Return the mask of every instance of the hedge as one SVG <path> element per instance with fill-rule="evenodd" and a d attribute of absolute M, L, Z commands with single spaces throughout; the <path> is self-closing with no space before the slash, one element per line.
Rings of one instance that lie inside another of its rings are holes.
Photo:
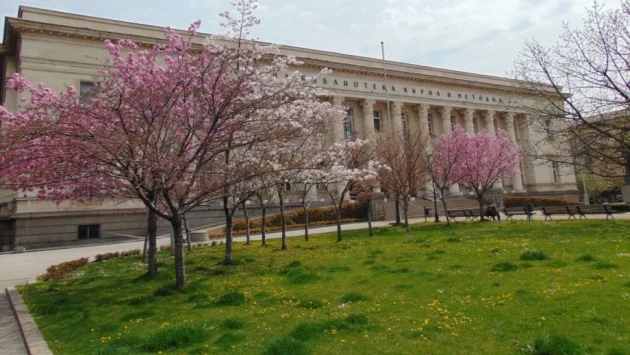
<path fill-rule="evenodd" d="M 336 224 L 336 220 L 327 221 L 309 222 L 309 227 L 324 226 L 332 225 Z M 225 232 L 220 232 L 218 233 L 213 233 L 209 234 L 209 239 L 221 238 L 225 237 Z M 287 226 L 287 230 L 291 229 L 291 230 L 304 228 L 306 224 L 292 224 Z M 271 226 L 273 227 L 266 226 L 265 232 L 275 232 L 281 230 L 281 226 Z M 341 223 L 352 223 L 360 221 L 360 219 L 352 218 L 347 219 L 341 219 Z M 262 228 L 250 228 L 250 234 L 258 234 L 262 232 Z M 233 236 L 246 234 L 246 230 L 233 230 Z"/>
<path fill-rule="evenodd" d="M 367 219 L 367 204 L 354 202 L 342 205 L 340 213 L 342 219 L 352 219 L 363 220 Z M 334 207 L 323 207 L 321 208 L 313 208 L 309 209 L 309 226 L 316 222 L 327 221 L 336 221 L 336 213 Z M 284 213 L 287 226 L 306 223 L 306 217 L 303 209 Z M 266 217 L 266 227 L 281 227 L 280 212 Z M 233 222 L 233 231 L 241 231 L 246 229 L 246 220 L 240 219 Z M 262 219 L 257 218 L 250 220 L 250 229 L 261 228 Z"/>
<path fill-rule="evenodd" d="M 57 265 L 52 265 L 46 269 L 46 273 L 38 277 L 38 280 L 43 281 L 56 280 L 61 279 L 65 277 L 75 270 L 81 267 L 86 265 L 88 262 L 88 258 L 82 258 L 71 261 L 61 263 Z"/>
<path fill-rule="evenodd" d="M 626 212 L 630 212 L 630 204 L 611 204 L 610 207 L 615 211 Z"/>
<path fill-rule="evenodd" d="M 101 254 L 97 254 L 94 261 L 96 262 L 100 262 L 116 258 L 142 254 L 140 249 L 134 249 L 132 250 L 120 252 L 112 252 Z"/>
<path fill-rule="evenodd" d="M 553 206 L 572 206 L 581 205 L 584 203 L 576 201 L 558 198 L 552 198 L 529 196 L 505 196 L 503 200 L 504 207 L 508 208 L 513 207 L 527 207 L 529 202 L 533 203 L 534 208 L 540 207 Z"/>

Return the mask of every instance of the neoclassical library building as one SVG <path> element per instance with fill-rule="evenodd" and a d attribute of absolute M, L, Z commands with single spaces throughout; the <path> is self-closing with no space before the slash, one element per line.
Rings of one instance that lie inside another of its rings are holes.
<path fill-rule="evenodd" d="M 348 108 L 348 120 L 342 129 L 330 129 L 335 140 L 354 137 L 361 138 L 391 126 L 410 130 L 425 129 L 433 139 L 451 132 L 454 125 L 459 124 L 468 132 L 505 130 L 513 141 L 527 150 L 528 144 L 539 141 L 540 134 L 523 111 L 510 104 L 515 96 L 522 100 L 536 100 L 510 79 L 396 62 L 289 46 L 280 46 L 281 53 L 296 57 L 305 64 L 298 68 L 306 77 L 326 68 L 334 70 L 331 75 L 319 79 L 317 85 L 331 92 L 333 101 Z M 21 105 L 17 93 L 5 90 L 6 81 L 16 72 L 33 82 L 41 82 L 51 89 L 60 91 L 71 85 L 81 91 L 88 90 L 109 56 L 103 44 L 104 40 L 130 39 L 141 45 L 149 46 L 164 39 L 164 28 L 22 6 L 16 17 L 6 17 L 4 23 L 4 37 L 0 46 L 0 104 L 11 111 L 18 111 Z M 18 191 L 0 190 L 0 250 L 9 250 L 14 246 L 39 247 L 93 238 L 129 235 L 142 236 L 145 232 L 145 211 L 137 201 L 100 200 L 87 203 L 56 203 L 37 199 L 34 193 Z M 521 165 L 521 175 L 502 183 L 503 194 L 537 195 L 577 199 L 578 194 L 574 168 L 525 157 Z M 221 218 L 222 211 L 209 207 L 198 213 L 199 225 L 211 218 Z M 448 192 L 453 199 L 466 199 L 470 192 L 455 186 Z M 201 45 L 207 35 L 199 34 L 195 40 Z"/>

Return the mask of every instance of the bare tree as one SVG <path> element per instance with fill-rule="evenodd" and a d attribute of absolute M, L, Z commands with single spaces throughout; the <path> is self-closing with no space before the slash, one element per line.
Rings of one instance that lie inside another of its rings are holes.
<path fill-rule="evenodd" d="M 404 133 L 394 130 L 390 130 L 380 134 L 377 141 L 377 156 L 385 167 L 379 169 L 379 180 L 384 188 L 397 197 L 402 202 L 404 223 L 407 231 L 410 231 L 408 214 L 409 206 L 409 202 L 412 196 L 418 192 L 420 187 L 429 180 L 426 171 L 426 161 L 423 156 L 427 143 L 428 137 L 426 133 L 419 130 Z"/>
<path fill-rule="evenodd" d="M 526 153 L 532 158 L 577 166 L 591 174 L 608 177 L 628 177 L 630 173 L 630 119 L 630 55 L 630 1 L 622 0 L 619 8 L 607 9 L 596 2 L 587 11 L 583 29 L 571 27 L 564 23 L 564 30 L 555 46 L 546 47 L 534 40 L 528 41 L 516 61 L 512 76 L 518 80 L 518 85 L 529 94 L 528 98 L 515 95 L 509 104 L 526 110 L 529 119 L 524 146 Z"/>

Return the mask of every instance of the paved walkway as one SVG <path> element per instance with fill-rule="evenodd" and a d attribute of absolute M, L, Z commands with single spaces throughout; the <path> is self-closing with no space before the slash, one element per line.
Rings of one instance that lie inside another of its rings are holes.
<path fill-rule="evenodd" d="M 19 330 L 18 325 L 8 301 L 4 287 L 0 293 L 0 352 L 5 355 L 26 355 L 27 353 L 22 336 Z"/>
<path fill-rule="evenodd" d="M 62 262 L 77 259 L 83 257 L 92 257 L 97 254 L 143 248 L 143 241 L 122 243 L 49 250 L 35 251 L 18 254 L 6 254 L 0 255 L 0 301 L 0 352 L 4 355 L 16 355 L 26 354 L 21 336 L 9 305 L 4 291 L 6 287 L 23 284 L 44 273 L 47 267 Z M 313 228 L 308 231 L 311 235 L 334 232 L 336 231 L 336 226 L 332 226 Z M 342 225 L 342 230 L 367 229 L 367 223 L 363 222 Z M 296 237 L 303 236 L 303 229 L 287 231 L 287 237 Z M 391 222 L 378 221 L 373 223 L 374 228 L 388 226 Z M 281 232 L 267 233 L 267 239 L 281 238 Z M 158 238 L 158 245 L 169 245 L 169 238 Z M 614 215 L 616 219 L 630 219 L 630 213 Z M 592 215 L 588 219 L 604 219 L 606 215 Z M 411 219 L 410 223 L 424 223 L 423 219 Z M 251 235 L 251 240 L 261 240 L 261 235 Z M 240 242 L 244 241 L 246 237 L 234 237 L 235 241 Z M 554 220 L 565 220 L 567 216 L 558 216 Z M 539 214 L 534 217 L 537 221 L 545 218 Z M 524 220 L 525 216 L 516 216 L 514 220 Z M 432 222 L 434 217 L 430 217 L 427 222 Z M 441 220 L 446 221 L 442 215 Z"/>

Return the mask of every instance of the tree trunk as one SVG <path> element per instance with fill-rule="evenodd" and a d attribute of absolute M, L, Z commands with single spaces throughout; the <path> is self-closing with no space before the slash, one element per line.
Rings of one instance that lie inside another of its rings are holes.
<path fill-rule="evenodd" d="M 184 259 L 183 244 L 182 223 L 180 215 L 174 212 L 171 223 L 173 230 L 174 241 L 175 247 L 175 259 L 176 281 L 176 287 L 181 290 L 184 288 L 186 281 Z"/>
<path fill-rule="evenodd" d="M 249 217 L 245 203 L 244 201 L 242 205 L 242 206 L 245 219 L 246 223 L 246 245 L 250 245 L 250 241 L 251 237 L 250 232 L 250 226 Z"/>
<path fill-rule="evenodd" d="M 337 233 L 337 242 L 341 242 L 342 240 L 341 220 L 341 216 L 340 209 L 338 206 L 335 206 L 336 215 Z"/>
<path fill-rule="evenodd" d="M 447 204 L 445 198 L 441 198 L 442 203 L 444 210 L 445 217 L 448 225 L 450 226 L 450 218 L 447 211 Z M 436 212 L 437 214 L 437 211 Z"/>
<path fill-rule="evenodd" d="M 395 198 L 395 222 L 396 224 L 400 224 L 401 222 L 400 207 L 400 203 L 397 195 Z"/>
<path fill-rule="evenodd" d="M 369 237 L 372 237 L 373 235 L 372 222 L 372 201 L 373 200 L 369 199 L 367 201 L 367 213 L 368 227 Z"/>
<path fill-rule="evenodd" d="M 185 214 L 183 214 L 182 217 L 184 228 L 186 233 L 187 245 L 188 251 L 191 252 L 192 250 L 192 248 L 190 236 L 190 231 Z"/>
<path fill-rule="evenodd" d="M 229 197 L 223 197 L 224 211 L 226 219 L 226 241 L 225 246 L 226 244 L 224 263 L 226 265 L 231 265 L 232 261 L 232 243 L 233 221 L 233 216 L 228 205 L 229 201 Z"/>
<path fill-rule="evenodd" d="M 408 210 L 409 204 L 408 200 L 404 200 L 403 203 L 403 208 L 404 222 L 406 229 L 407 232 L 410 232 L 410 229 L 408 215 Z"/>
<path fill-rule="evenodd" d="M 147 262 L 147 253 L 149 234 L 148 236 L 148 231 L 147 229 L 147 234 L 144 239 L 144 243 L 143 247 L 142 258 L 141 262 L 144 264 L 148 263 Z"/>
<path fill-rule="evenodd" d="M 266 205 L 261 205 L 262 210 L 261 229 L 261 239 L 263 247 L 265 244 L 266 246 L 266 230 L 265 232 L 266 226 Z"/>
<path fill-rule="evenodd" d="M 478 197 L 480 212 L 480 221 L 484 221 L 485 220 L 484 216 L 483 203 L 483 196 L 479 196 L 481 197 Z"/>
<path fill-rule="evenodd" d="M 304 204 L 303 207 L 305 215 L 305 241 L 309 242 L 309 233 L 308 235 L 309 229 L 309 214 L 308 209 Z"/>
<path fill-rule="evenodd" d="M 287 250 L 286 231 L 286 225 L 284 207 L 283 195 L 282 191 L 282 187 L 279 187 L 278 190 L 279 203 L 281 222 L 281 237 L 282 243 L 281 250 Z"/>
<path fill-rule="evenodd" d="M 147 273 L 150 277 L 156 274 L 158 269 L 157 260 L 157 226 L 158 216 L 153 212 L 149 210 L 147 218 L 148 219 L 147 224 L 148 253 L 148 269 Z"/>

